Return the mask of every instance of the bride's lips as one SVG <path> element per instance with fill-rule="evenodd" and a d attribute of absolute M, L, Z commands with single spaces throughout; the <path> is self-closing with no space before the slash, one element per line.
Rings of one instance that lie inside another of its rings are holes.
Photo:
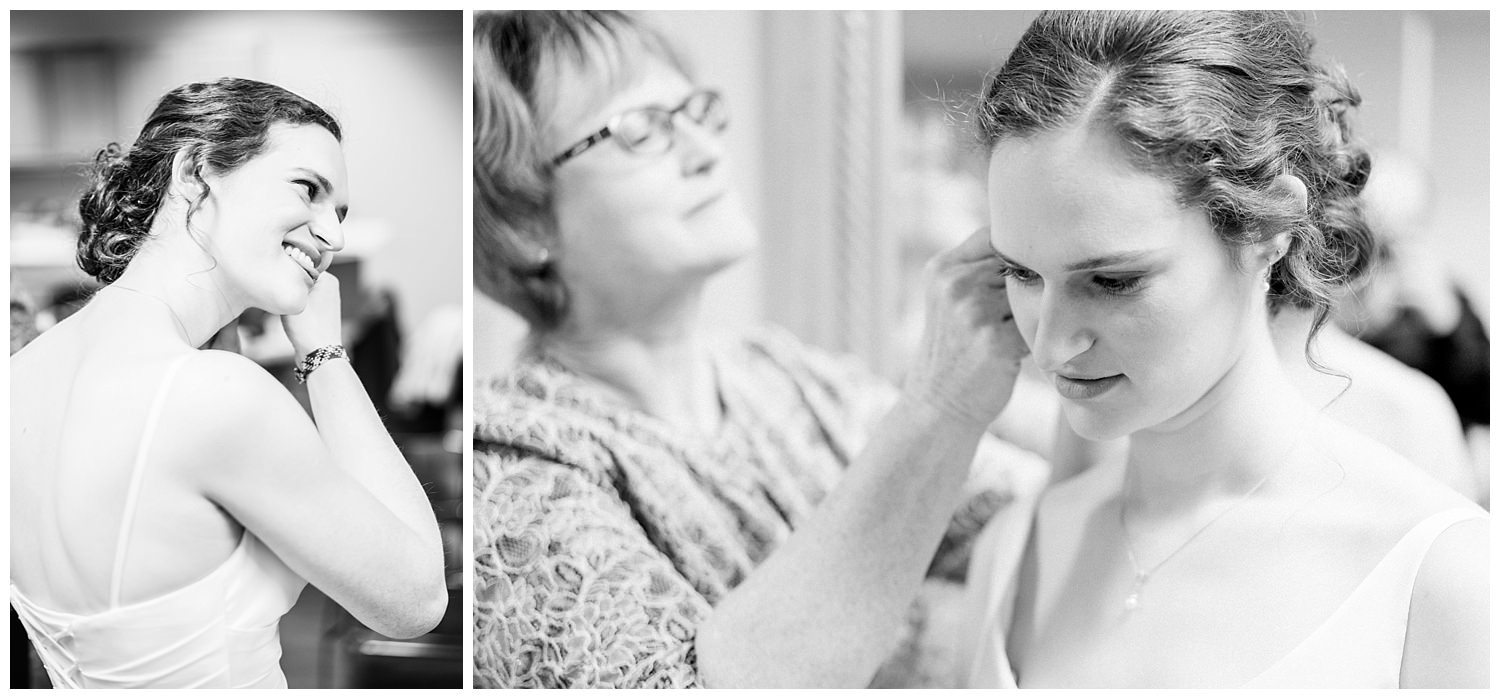
<path fill-rule="evenodd" d="M 315 249 L 295 240 L 283 240 L 283 249 L 288 258 L 294 261 L 300 266 L 310 279 L 315 280 L 322 271 L 323 256 Z"/>
<path fill-rule="evenodd" d="M 1062 397 L 1073 400 L 1088 400 L 1104 394 L 1122 382 L 1125 378 L 1123 374 L 1094 378 L 1077 378 L 1060 375 L 1055 376 L 1055 388 Z"/>
<path fill-rule="evenodd" d="M 686 216 L 692 216 L 697 214 L 719 201 L 725 196 L 725 192 L 720 192 L 708 197 L 688 210 Z"/>

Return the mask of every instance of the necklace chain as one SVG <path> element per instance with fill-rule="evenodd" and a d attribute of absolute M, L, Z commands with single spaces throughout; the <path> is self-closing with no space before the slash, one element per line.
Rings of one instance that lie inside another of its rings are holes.
<path fill-rule="evenodd" d="M 117 288 L 137 294 L 151 299 L 161 304 L 169 312 L 177 326 L 182 333 L 184 339 L 191 344 L 191 337 L 177 313 L 166 301 L 153 294 L 114 282 L 106 288 Z"/>
<path fill-rule="evenodd" d="M 1225 508 L 1197 530 L 1164 558 L 1148 569 L 1142 570 L 1135 553 L 1125 511 L 1126 504 L 1125 493 L 1121 495 L 1119 515 L 1121 529 L 1129 561 L 1135 574 L 1130 594 L 1126 597 L 1124 605 L 1127 611 L 1135 611 L 1141 607 L 1141 594 L 1145 585 L 1153 574 L 1222 518 L 1243 505 L 1277 473 L 1284 468 L 1291 451 L 1283 459 L 1283 463 L 1264 476 L 1235 502 Z"/>

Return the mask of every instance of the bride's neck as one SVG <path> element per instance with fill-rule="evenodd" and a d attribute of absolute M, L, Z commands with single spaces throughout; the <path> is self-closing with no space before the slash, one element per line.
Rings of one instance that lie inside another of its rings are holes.
<path fill-rule="evenodd" d="M 241 314 L 245 307 L 232 301 L 211 272 L 213 265 L 205 254 L 186 254 L 166 246 L 147 245 L 138 252 L 118 279 L 105 288 L 118 295 L 116 303 L 127 303 L 139 308 L 139 313 L 164 315 L 172 321 L 173 331 L 192 347 L 201 347 L 217 332 Z"/>
<path fill-rule="evenodd" d="M 1315 417 L 1290 379 L 1285 374 L 1268 337 L 1253 343 L 1225 376 L 1183 415 L 1169 423 L 1131 435 L 1127 497 L 1135 501 L 1165 507 L 1219 497 L 1239 497 L 1278 470 L 1302 444 Z"/>

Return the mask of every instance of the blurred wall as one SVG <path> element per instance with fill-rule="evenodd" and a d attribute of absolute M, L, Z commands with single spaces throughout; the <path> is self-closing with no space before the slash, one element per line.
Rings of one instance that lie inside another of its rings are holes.
<path fill-rule="evenodd" d="M 342 124 L 351 191 L 350 213 L 345 225 L 349 254 L 361 256 L 365 284 L 395 289 L 404 327 L 409 331 L 437 305 L 461 303 L 463 176 L 462 163 L 462 12 L 311 12 L 145 11 L 137 12 L 11 12 L 12 208 L 29 198 L 75 199 L 82 180 L 44 171 L 86 159 L 107 141 L 131 142 L 160 95 L 181 84 L 232 75 L 274 83 L 305 96 L 331 112 Z M 63 60 L 36 59 L 61 53 Z"/>
<path fill-rule="evenodd" d="M 1375 149 L 1398 150 L 1418 160 L 1429 172 L 1432 196 L 1425 234 L 1438 258 L 1456 275 L 1482 318 L 1488 323 L 1490 303 L 1489 284 L 1490 102 L 1489 13 L 1485 11 L 1418 11 L 1384 12 L 1323 11 L 1308 15 L 1321 53 L 1341 63 L 1364 99 L 1356 124 L 1360 136 Z"/>

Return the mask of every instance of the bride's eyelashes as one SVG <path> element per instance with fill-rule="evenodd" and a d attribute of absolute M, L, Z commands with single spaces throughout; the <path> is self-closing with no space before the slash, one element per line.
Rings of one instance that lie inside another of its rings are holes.
<path fill-rule="evenodd" d="M 1108 275 L 1102 274 L 1093 275 L 1089 282 L 1095 288 L 1106 295 L 1117 296 L 1124 296 L 1132 294 L 1143 288 L 1146 278 L 1146 274 L 1129 273 Z M 1001 261 L 997 271 L 1000 278 L 1012 280 L 1024 286 L 1030 286 L 1040 282 L 1042 277 L 1033 271 Z"/>

